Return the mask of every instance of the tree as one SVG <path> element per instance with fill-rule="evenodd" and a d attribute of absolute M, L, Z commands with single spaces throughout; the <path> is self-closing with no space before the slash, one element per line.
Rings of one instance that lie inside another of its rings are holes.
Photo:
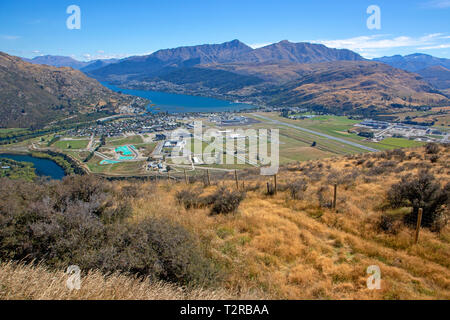
<path fill-rule="evenodd" d="M 392 208 L 409 207 L 413 208 L 411 213 L 405 216 L 405 223 L 410 224 L 416 223 L 419 208 L 423 209 L 422 227 L 432 227 L 434 222 L 438 219 L 443 211 L 443 206 L 449 204 L 450 194 L 450 182 L 443 188 L 432 174 L 422 169 L 415 177 L 410 175 L 403 177 L 401 181 L 391 187 L 387 194 L 388 201 Z"/>

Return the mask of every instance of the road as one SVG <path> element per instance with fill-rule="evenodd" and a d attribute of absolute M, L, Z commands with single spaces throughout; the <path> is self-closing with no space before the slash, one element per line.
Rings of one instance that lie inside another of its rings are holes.
<path fill-rule="evenodd" d="M 95 136 L 93 133 L 90 138 L 89 142 L 86 148 L 87 151 L 92 151 L 94 150 L 93 147 Z"/>
<path fill-rule="evenodd" d="M 213 145 L 216 150 L 217 151 L 224 152 L 227 154 L 231 154 L 237 159 L 242 161 L 242 163 L 247 164 L 249 164 L 255 167 L 258 167 L 258 163 L 254 161 L 251 161 L 250 158 L 246 158 L 246 157 L 239 154 L 235 154 L 234 144 L 232 150 L 222 148 L 219 144 L 214 143 L 214 145 Z M 198 137 L 196 136 L 195 138 L 202 141 L 208 143 L 212 143 L 209 141 L 202 138 L 204 137 Z M 245 149 L 244 152 L 245 154 Z"/>
<path fill-rule="evenodd" d="M 161 155 L 161 154 L 165 141 L 160 141 L 155 148 L 151 155 L 154 156 L 156 156 Z"/>
<path fill-rule="evenodd" d="M 312 134 L 336 141 L 371 152 L 377 152 L 381 151 L 370 147 L 369 147 L 350 141 L 336 137 L 332 136 L 319 132 L 304 128 L 288 123 L 287 123 L 266 117 L 261 115 L 253 114 L 252 115 L 254 116 L 264 120 L 269 121 L 273 123 L 285 126 L 292 128 Z"/>

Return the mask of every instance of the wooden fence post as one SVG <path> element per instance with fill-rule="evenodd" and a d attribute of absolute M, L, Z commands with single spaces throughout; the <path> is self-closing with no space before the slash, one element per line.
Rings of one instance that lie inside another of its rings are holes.
<path fill-rule="evenodd" d="M 334 187 L 334 191 L 333 202 L 332 206 L 334 210 L 336 209 L 337 197 L 337 185 L 335 182 Z"/>
<path fill-rule="evenodd" d="M 184 171 L 185 182 L 188 186 L 188 180 L 186 170 L 185 168 Z"/>
<path fill-rule="evenodd" d="M 414 243 L 417 244 L 418 242 L 419 235 L 421 224 L 423 212 L 423 209 L 421 208 L 419 208 L 418 212 L 417 223 L 415 235 L 415 238 Z"/>
<path fill-rule="evenodd" d="M 277 174 L 275 174 L 274 177 L 274 194 L 277 194 Z"/>
<path fill-rule="evenodd" d="M 211 184 L 210 175 L 209 169 L 207 169 L 207 178 L 208 186 L 212 185 Z"/>
<path fill-rule="evenodd" d="M 270 184 L 271 183 L 267 182 L 267 193 L 269 196 L 271 192 L 270 188 Z"/>
<path fill-rule="evenodd" d="M 235 175 L 236 187 L 238 191 L 239 189 L 239 184 L 237 170 L 235 170 Z"/>

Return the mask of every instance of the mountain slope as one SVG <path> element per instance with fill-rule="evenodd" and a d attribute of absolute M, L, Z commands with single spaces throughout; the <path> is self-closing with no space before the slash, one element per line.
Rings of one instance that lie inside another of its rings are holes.
<path fill-rule="evenodd" d="M 157 51 L 152 55 L 125 59 L 118 63 L 95 70 L 89 73 L 96 78 L 132 88 L 208 96 L 233 100 L 237 99 L 276 106 L 294 106 L 299 105 L 325 109 L 334 112 L 359 112 L 364 109 L 370 112 L 391 111 L 395 108 L 409 106 L 441 106 L 449 103 L 448 98 L 417 75 L 393 67 L 383 63 L 368 61 L 352 51 L 333 49 L 320 44 L 280 42 L 254 50 L 239 41 L 235 40 L 224 44 L 187 47 Z M 417 60 L 429 60 L 429 57 L 419 56 Z M 413 59 L 409 56 L 401 59 Z"/>
<path fill-rule="evenodd" d="M 386 111 L 403 106 L 444 105 L 449 103 L 449 99 L 441 93 L 437 91 L 415 74 L 391 67 L 385 64 L 366 61 L 344 61 L 311 65 L 309 69 L 301 70 L 303 74 L 298 79 L 285 83 L 272 86 L 255 88 L 254 96 L 262 97 L 266 103 L 276 106 L 308 106 L 339 113 L 353 113 L 378 111 Z M 239 95 L 239 92 L 233 93 Z"/>
<path fill-rule="evenodd" d="M 93 77 L 103 80 L 116 81 L 126 81 L 130 79 L 137 80 L 141 77 L 155 77 L 172 72 L 177 68 L 187 68 L 207 64 L 236 63 L 259 63 L 263 62 L 296 63 L 314 63 L 345 60 L 354 61 L 364 60 L 360 55 L 348 50 L 341 50 L 328 48 L 322 45 L 305 43 L 292 43 L 285 41 L 254 50 L 248 46 L 237 40 L 220 44 L 204 45 L 163 50 L 158 51 L 148 56 L 134 57 L 126 59 L 119 63 L 95 70 L 90 73 Z"/>
<path fill-rule="evenodd" d="M 79 61 L 67 56 L 59 56 L 48 55 L 44 56 L 39 56 L 32 59 L 22 58 L 25 62 L 33 63 L 31 64 L 45 65 L 57 67 L 70 67 L 77 70 L 80 70 L 86 73 L 106 66 L 113 63 L 117 63 L 120 59 L 100 59 L 89 61 Z"/>
<path fill-rule="evenodd" d="M 450 89 L 450 69 L 440 66 L 432 66 L 418 71 L 417 73 L 421 76 L 427 81 L 431 84 L 438 89 L 447 90 L 445 89 Z"/>
<path fill-rule="evenodd" d="M 450 69 L 450 59 L 440 58 L 425 54 L 415 53 L 417 54 L 413 54 L 405 56 L 397 55 L 389 57 L 376 58 L 374 61 L 382 62 L 390 65 L 397 68 L 412 72 L 417 72 L 432 66 L 441 66 L 445 68 Z"/>
<path fill-rule="evenodd" d="M 105 60 L 99 59 L 101 60 L 95 60 L 91 61 L 85 66 L 79 70 L 85 73 L 91 72 L 91 71 L 102 68 L 108 65 L 116 63 L 120 61 L 119 59 L 103 59 Z"/>
<path fill-rule="evenodd" d="M 108 108 L 112 110 L 117 103 L 124 103 L 132 101 L 131 97 L 115 93 L 104 87 L 95 80 L 87 77 L 80 71 L 69 68 L 59 68 L 43 65 L 35 65 L 25 62 L 19 58 L 0 52 L 0 110 L 1 114 L 0 121 L 0 127 L 19 127 L 42 126 L 56 119 L 60 119 L 79 112 L 92 112 L 100 108 Z"/>
<path fill-rule="evenodd" d="M 360 61 L 364 60 L 360 55 L 349 50 L 343 49 L 333 49 L 320 44 L 304 43 L 292 43 L 286 40 L 260 48 L 254 50 L 241 56 L 239 60 L 242 61 L 256 62 L 256 63 L 272 61 L 285 61 L 305 64 L 326 62 L 333 61 Z"/>
<path fill-rule="evenodd" d="M 184 68 L 206 63 L 216 63 L 228 61 L 232 61 L 241 55 L 252 50 L 250 47 L 237 40 L 220 44 L 209 44 L 171 49 L 160 50 L 148 56 L 138 56 L 125 59 L 120 62 L 91 72 L 90 74 L 98 79 L 107 80 L 116 80 L 118 79 L 125 80 L 131 77 L 148 76 L 155 76 L 172 71 L 176 68 Z"/>
<path fill-rule="evenodd" d="M 44 56 L 39 56 L 32 59 L 22 58 L 25 61 L 34 64 L 45 65 L 57 67 L 70 67 L 74 69 L 80 69 L 88 65 L 89 64 L 88 62 L 84 62 L 78 61 L 70 57 L 64 56 L 60 56 L 46 55 Z"/>

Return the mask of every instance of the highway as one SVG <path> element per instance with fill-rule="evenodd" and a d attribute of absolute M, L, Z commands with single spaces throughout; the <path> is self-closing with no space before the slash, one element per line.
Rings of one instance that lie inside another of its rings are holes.
<path fill-rule="evenodd" d="M 343 143 L 349 145 L 365 150 L 372 152 L 378 152 L 381 151 L 370 147 L 369 147 L 350 141 L 340 138 L 332 136 L 319 132 L 304 128 L 288 123 L 287 123 L 269 118 L 261 115 L 253 114 L 252 115 L 254 116 L 261 119 L 272 122 L 273 123 L 285 126 L 292 128 L 312 134 Z"/>

